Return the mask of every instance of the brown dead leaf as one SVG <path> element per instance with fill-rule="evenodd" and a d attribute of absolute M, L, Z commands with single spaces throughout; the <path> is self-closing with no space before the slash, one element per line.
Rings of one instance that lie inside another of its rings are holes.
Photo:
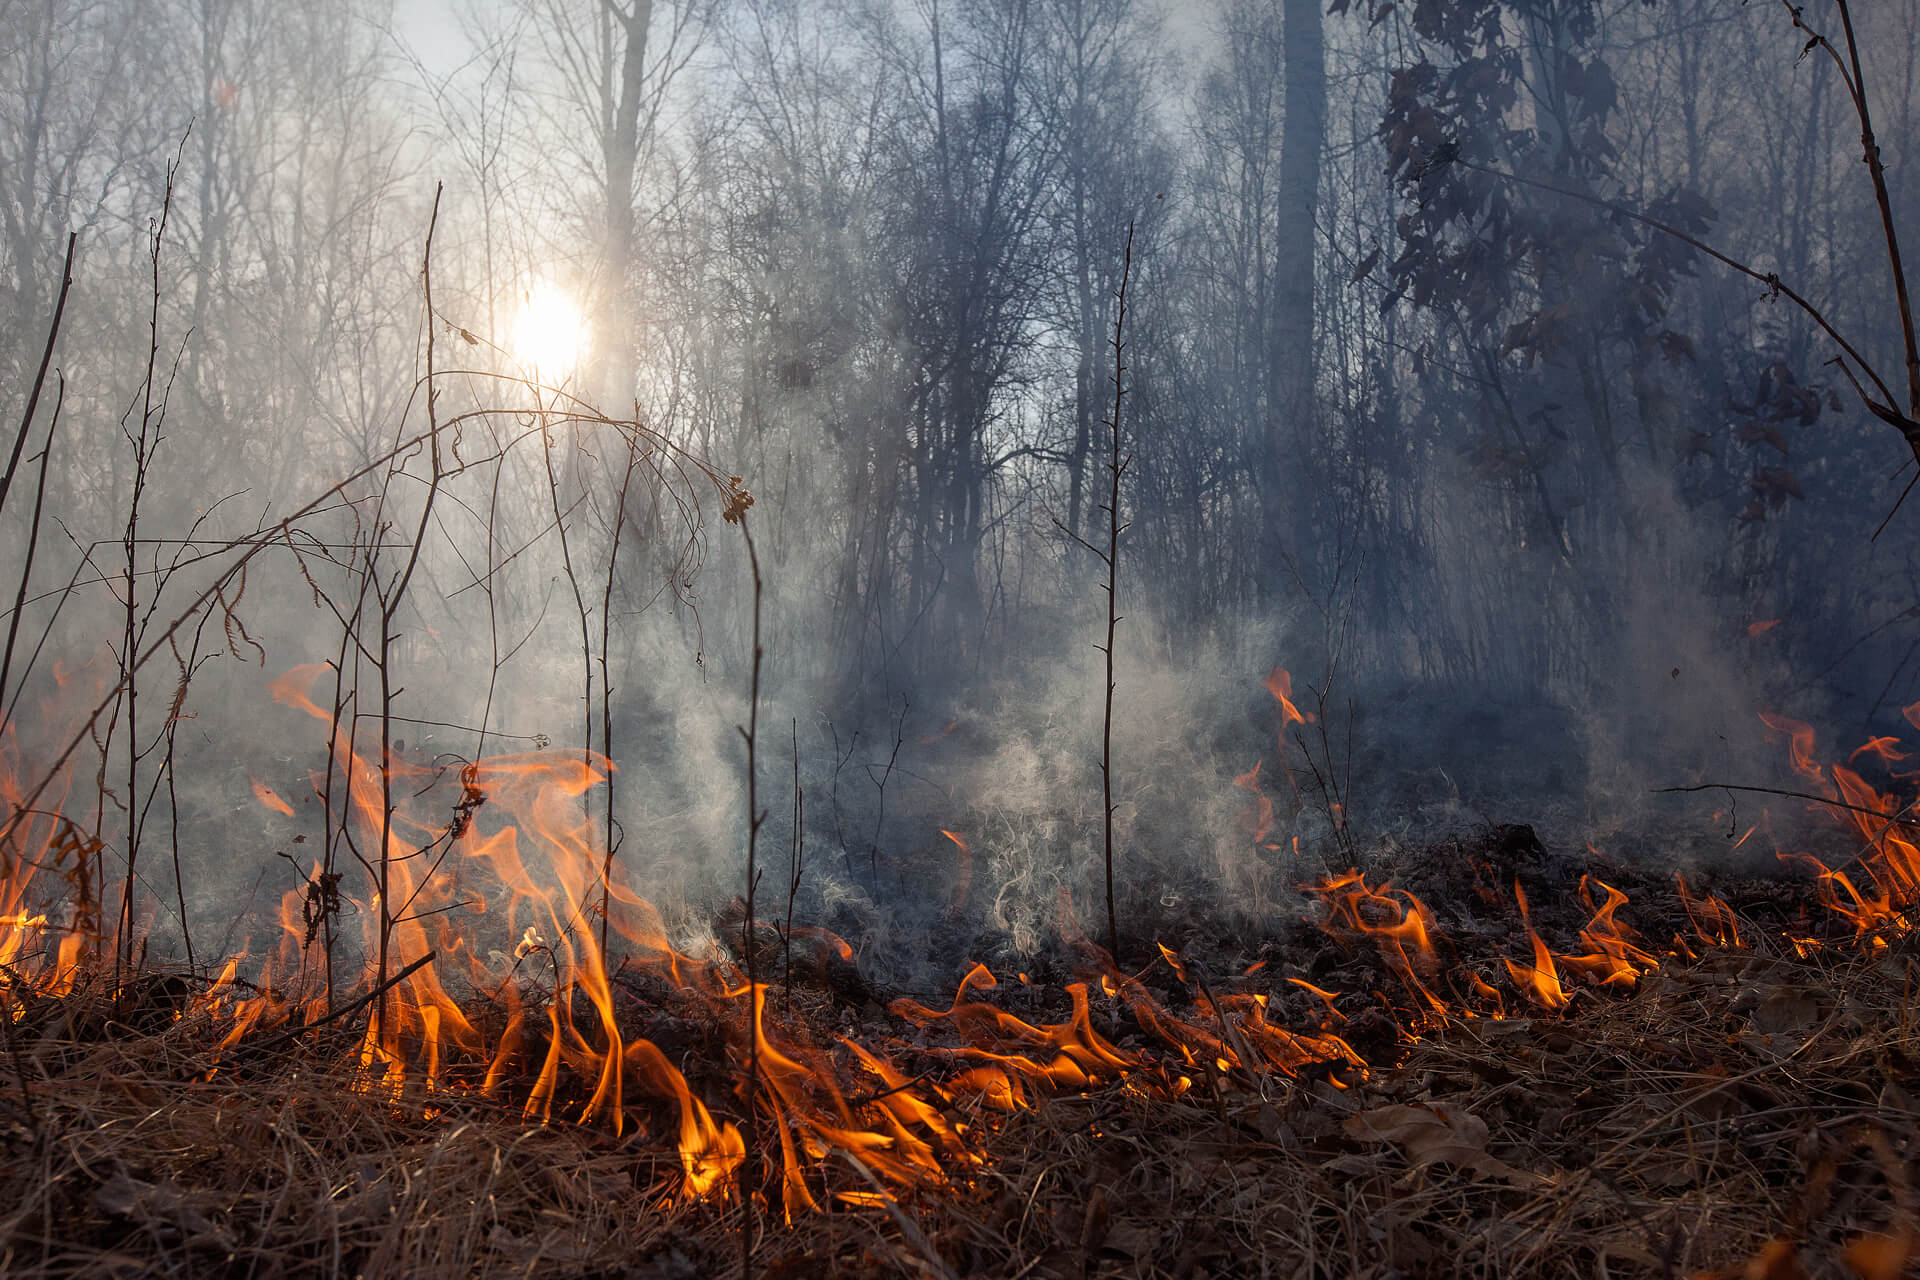
<path fill-rule="evenodd" d="M 1823 1017 L 1822 1001 L 1817 993 L 1804 987 L 1769 984 L 1756 984 L 1737 995 L 1731 1007 L 1732 1012 L 1747 1014 L 1754 1029 L 1764 1035 L 1801 1036 L 1815 1026 Z"/>
<path fill-rule="evenodd" d="M 1750 1259 L 1743 1265 L 1696 1273 L 1693 1280 L 1804 1280 L 1805 1273 L 1800 1264 L 1797 1251 L 1792 1242 L 1780 1237 L 1769 1241 Z"/>
<path fill-rule="evenodd" d="M 1537 1181 L 1536 1176 L 1508 1165 L 1484 1150 L 1490 1132 L 1485 1121 L 1463 1108 L 1440 1102 L 1421 1104 L 1399 1104 L 1372 1109 L 1350 1117 L 1343 1127 L 1349 1138 L 1385 1142 L 1398 1146 L 1417 1169 L 1437 1162 L 1525 1184 Z"/>
<path fill-rule="evenodd" d="M 1163 1228 L 1155 1224 L 1132 1221 L 1117 1221 L 1109 1225 L 1102 1248 L 1106 1252 L 1119 1254 L 1134 1259 L 1150 1259 L 1161 1249 L 1165 1233 Z"/>
<path fill-rule="evenodd" d="M 1262 1137 L 1267 1141 L 1283 1148 L 1296 1148 L 1300 1145 L 1298 1136 L 1285 1122 L 1276 1108 L 1269 1102 L 1263 1101 L 1255 1114 L 1255 1124 Z"/>
<path fill-rule="evenodd" d="M 1335 1158 L 1325 1163 L 1322 1167 L 1327 1171 L 1339 1174 L 1347 1178 L 1360 1178 L 1381 1172 L 1379 1161 L 1373 1158 L 1356 1154 L 1347 1154 Z"/>
<path fill-rule="evenodd" d="M 108 1215 L 129 1219 L 146 1227 L 167 1226 L 190 1240 L 203 1240 L 224 1245 L 231 1243 L 227 1232 L 199 1211 L 180 1188 L 171 1183 L 151 1184 L 132 1178 L 123 1172 L 114 1175 L 97 1188 L 94 1194 L 95 1204 Z"/>
<path fill-rule="evenodd" d="M 1908 1263 L 1920 1254 L 1920 1239 L 1909 1231 L 1896 1236 L 1873 1233 L 1860 1236 L 1848 1244 L 1842 1254 L 1842 1260 L 1849 1269 L 1864 1280 L 1896 1280 L 1905 1273 Z"/>

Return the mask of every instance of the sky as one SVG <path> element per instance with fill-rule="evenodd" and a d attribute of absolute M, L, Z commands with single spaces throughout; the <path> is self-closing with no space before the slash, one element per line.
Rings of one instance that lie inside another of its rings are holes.
<path fill-rule="evenodd" d="M 463 50 L 454 0 L 392 0 L 396 34 L 411 48 L 430 72 L 442 76 L 458 67 Z M 1209 42 L 1210 17 L 1216 6 L 1213 0 L 1155 0 L 1164 15 L 1166 33 L 1178 53 L 1189 58 L 1203 52 Z"/>

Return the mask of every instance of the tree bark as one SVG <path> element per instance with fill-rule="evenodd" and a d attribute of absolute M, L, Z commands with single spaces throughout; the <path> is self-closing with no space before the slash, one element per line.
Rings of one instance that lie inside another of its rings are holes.
<path fill-rule="evenodd" d="M 634 187 L 640 148 L 640 119 L 645 83 L 646 57 L 654 0 L 635 0 L 626 8 L 610 0 L 602 0 L 611 32 L 619 41 L 619 69 L 611 85 L 611 115 L 602 141 L 606 176 L 605 244 L 603 253 L 604 329 L 598 342 L 591 391 L 605 411 L 619 416 L 635 396 L 633 314 L 630 293 L 635 233 Z"/>
<path fill-rule="evenodd" d="M 1300 515 L 1301 487 L 1284 482 L 1307 458 L 1314 436 L 1316 208 L 1328 112 L 1321 0 L 1282 0 L 1284 27 L 1284 115 L 1277 177 L 1275 249 L 1268 332 L 1267 391 L 1269 482 L 1265 487 L 1268 532 L 1275 551 L 1287 548 L 1287 521 Z"/>

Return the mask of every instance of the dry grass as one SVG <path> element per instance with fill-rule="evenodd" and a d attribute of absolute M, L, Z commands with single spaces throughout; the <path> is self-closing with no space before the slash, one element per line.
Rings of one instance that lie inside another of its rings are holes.
<path fill-rule="evenodd" d="M 1462 1020 L 1406 1044 L 1402 1059 L 1351 1083 L 1205 1075 L 1171 1101 L 1143 1078 L 1050 1099 L 974 1131 L 984 1162 L 950 1187 L 903 1193 L 892 1207 L 834 1210 L 786 1225 L 764 1212 L 754 1262 L 766 1275 L 1233 1276 L 1612 1276 L 1901 1274 L 1906 1248 L 1855 1245 L 1870 1232 L 1903 1237 L 1917 1225 L 1907 1169 L 1920 1144 L 1913 1007 L 1920 958 L 1906 947 L 1863 954 L 1820 950 L 1807 957 L 1726 951 L 1668 965 L 1623 996 L 1583 994 L 1565 1017 Z M 333 1027 L 270 1058 L 207 1074 L 207 1029 L 190 1018 L 141 1033 L 94 991 L 39 1003 L 16 1024 L 0 1092 L 6 1113 L 0 1214 L 0 1272 L 10 1275 L 496 1275 L 682 1277 L 737 1271 L 740 1212 L 730 1202 L 673 1203 L 678 1167 L 667 1121 L 617 1137 L 604 1128 L 528 1124 L 516 1109 L 479 1098 L 380 1098 L 354 1091 L 350 1029 Z"/>

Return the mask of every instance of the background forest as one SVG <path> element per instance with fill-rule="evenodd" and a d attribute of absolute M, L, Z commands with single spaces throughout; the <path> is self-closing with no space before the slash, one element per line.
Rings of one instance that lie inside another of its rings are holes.
<path fill-rule="evenodd" d="M 16 412 L 40 358 L 69 230 L 80 246 L 56 364 L 64 383 L 24 628 L 73 665 L 185 606 L 231 548 L 367 466 L 425 420 L 426 347 L 474 375 L 437 393 L 441 416 L 504 405 L 467 443 L 531 431 L 546 445 L 472 466 L 436 506 L 423 486 L 348 491 L 229 591 L 231 612 L 150 670 L 154 705 L 197 673 L 172 715 L 114 721 L 138 758 L 107 810 L 171 770 L 141 735 L 198 715 L 179 756 L 302 769 L 314 732 L 267 705 L 266 678 L 332 657 L 383 530 L 422 531 L 379 672 L 424 757 L 535 743 L 604 749 L 622 765 L 605 819 L 622 856 L 682 881 L 733 865 L 752 604 L 743 549 L 700 480 L 648 465 L 601 421 L 550 419 L 572 394 L 745 482 L 764 580 L 763 765 L 794 755 L 825 896 L 866 897 L 957 828 L 984 840 L 1003 926 L 1036 927 L 1096 836 L 1102 567 L 1081 541 L 1105 545 L 1116 292 L 1127 271 L 1115 780 L 1130 866 L 1204 863 L 1202 878 L 1250 908 L 1292 879 L 1284 835 L 1338 842 L 1348 812 L 1379 830 L 1452 813 L 1617 832 L 1644 816 L 1649 785 L 1775 776 L 1758 710 L 1789 712 L 1856 739 L 1920 697 L 1918 510 L 1894 511 L 1908 450 L 1863 408 L 1803 312 L 1622 212 L 1679 227 L 1797 289 L 1882 370 L 1903 367 L 1884 238 L 1845 88 L 1780 5 L 1732 0 L 1313 1 L 967 0 L 511 0 L 432 10 L 360 0 L 0 0 L 0 379 Z M 1862 4 L 1855 15 L 1898 227 L 1914 229 L 1920 196 L 1906 151 L 1920 135 L 1920 6 Z M 525 384 L 538 332 L 571 322 L 528 304 L 558 295 L 585 310 L 584 355 Z M 245 781 L 202 770 L 181 802 L 199 823 L 260 820 Z M 1250 780 L 1280 721 L 1262 682 L 1277 663 L 1314 719 Z M 5 546 L 26 544 L 29 509 L 6 505 Z M 433 318 L 424 319 L 421 259 L 431 223 Z"/>

